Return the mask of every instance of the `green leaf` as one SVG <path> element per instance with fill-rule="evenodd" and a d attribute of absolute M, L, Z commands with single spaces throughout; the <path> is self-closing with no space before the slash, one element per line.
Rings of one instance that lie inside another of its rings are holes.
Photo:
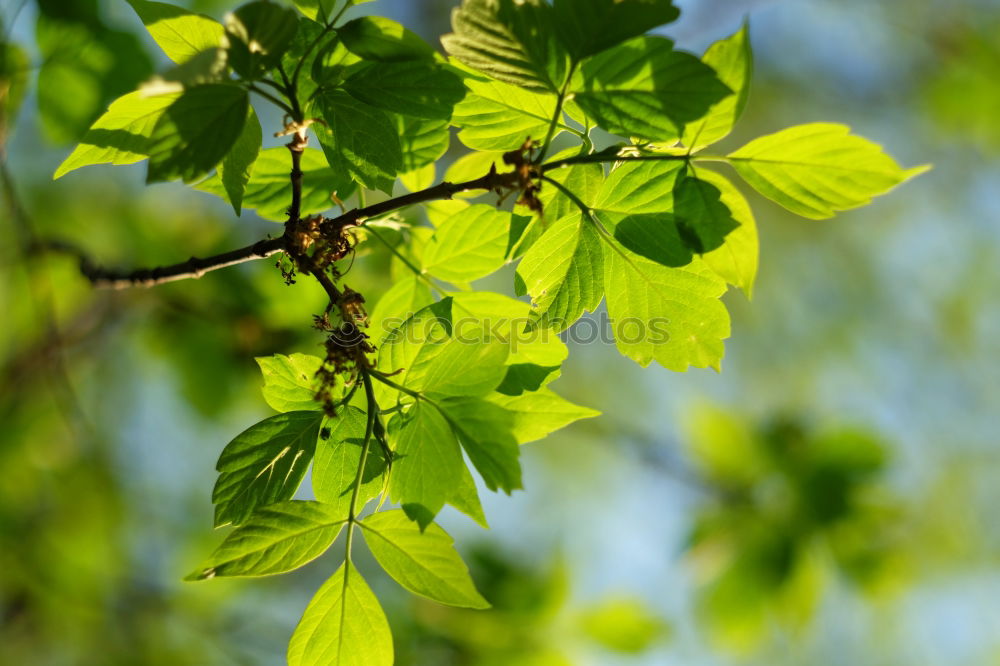
<path fill-rule="evenodd" d="M 342 514 L 319 502 L 293 500 L 274 504 L 256 511 L 247 522 L 236 528 L 201 566 L 185 580 L 202 580 L 217 577 L 273 575 L 291 571 L 300 567 L 319 556 L 329 548 L 347 521 L 346 513 Z"/>
<path fill-rule="evenodd" d="M 795 213 L 811 219 L 823 219 L 831 217 L 838 211 L 865 205 L 876 195 L 882 194 L 929 169 L 925 166 L 904 170 L 875 143 L 851 134 L 848 126 L 831 123 L 814 123 L 796 126 L 756 139 L 729 155 L 730 163 L 743 178 L 759 192 Z"/>
<path fill-rule="evenodd" d="M 434 120 L 446 120 L 450 118 L 455 105 L 463 99 L 465 92 L 461 79 L 450 71 L 431 61 L 423 60 L 411 60 L 402 62 L 374 62 L 359 68 L 344 81 L 343 88 L 357 99 L 376 108 L 399 114 Z"/>
<path fill-rule="evenodd" d="M 312 486 L 316 498 L 328 506 L 337 515 L 347 516 L 361 458 L 367 424 L 367 413 L 353 406 L 346 406 L 339 409 L 336 417 L 324 419 L 318 440 L 312 474 Z M 366 460 L 359 497 L 358 513 L 368 501 L 382 493 L 386 463 L 373 443 Z"/>
<path fill-rule="evenodd" d="M 416 192 L 433 186 L 436 181 L 436 176 L 437 172 L 435 163 L 440 155 L 420 166 L 412 168 L 399 176 L 401 184 L 410 192 Z M 404 145 L 404 162 L 407 162 L 409 149 Z M 447 124 L 445 124 L 443 133 L 448 134 Z M 445 153 L 449 143 L 445 142 Z"/>
<path fill-rule="evenodd" d="M 491 292 L 478 291 L 453 294 L 452 299 L 456 318 L 469 318 L 488 324 L 489 338 L 502 343 L 509 348 L 508 365 L 531 363 L 544 366 L 558 366 L 568 357 L 568 347 L 553 330 L 540 328 L 530 329 L 529 324 L 533 319 L 532 309 L 529 303 Z"/>
<path fill-rule="evenodd" d="M 133 164 L 148 157 L 148 143 L 154 127 L 167 108 L 179 98 L 180 94 L 146 97 L 141 92 L 132 92 L 114 101 L 106 113 L 99 118 L 84 136 L 81 142 L 56 170 L 53 178 L 58 179 L 67 173 L 84 166 L 107 163 L 117 165 Z"/>
<path fill-rule="evenodd" d="M 512 224 L 516 216 L 486 204 L 476 204 L 456 214 L 447 220 L 437 229 L 425 248 L 423 258 L 423 270 L 437 277 L 455 283 L 467 282 L 481 278 L 494 272 L 504 265 L 507 257 Z"/>
<path fill-rule="evenodd" d="M 562 331 L 578 320 L 585 311 L 595 311 L 603 298 L 603 259 L 600 239 L 592 224 L 578 212 L 557 220 L 527 252 L 518 267 L 517 272 L 532 300 L 536 320 L 540 325 Z"/>
<path fill-rule="evenodd" d="M 433 59 L 436 51 L 420 37 L 400 24 L 387 18 L 372 16 L 365 16 L 348 22 L 337 30 L 337 35 L 349 50 L 365 60 L 391 62 L 419 59 Z"/>
<path fill-rule="evenodd" d="M 461 476 L 448 500 L 449 504 L 471 518 L 484 529 L 489 529 L 489 525 L 486 519 L 475 482 L 467 467 L 463 464 L 461 470 Z"/>
<path fill-rule="evenodd" d="M 359 101 L 344 92 L 335 90 L 323 90 L 316 96 L 316 103 L 328 127 L 313 126 L 319 138 L 329 164 L 335 173 L 347 173 L 356 181 L 369 189 L 376 189 L 391 193 L 395 176 L 404 169 L 399 138 L 393 120 L 383 112 Z"/>
<path fill-rule="evenodd" d="M 546 172 L 546 176 L 555 180 L 572 192 L 588 206 L 593 206 L 602 189 L 605 180 L 604 167 L 600 164 L 575 164 L 570 166 Z M 558 188 L 546 185 L 538 196 L 543 203 L 545 218 L 556 220 L 579 211 L 578 206 Z M 572 156 L 580 152 L 577 148 L 552 156 L 553 160 Z"/>
<path fill-rule="evenodd" d="M 563 43 L 572 55 L 578 61 L 610 48 L 659 26 L 676 20 L 680 12 L 672 4 L 672 0 L 555 0 L 554 4 L 556 23 Z"/>
<path fill-rule="evenodd" d="M 393 646 L 390 628 L 377 599 L 351 561 L 347 560 L 338 570 L 317 592 L 306 609 L 290 641 L 287 656 L 289 666 L 393 666 Z"/>
<path fill-rule="evenodd" d="M 467 65 L 496 79 L 538 92 L 559 92 L 566 77 L 569 59 L 556 38 L 551 6 L 542 0 L 463 0 L 461 7 L 454 10 L 452 16 L 453 33 L 442 37 L 442 42 L 448 53 Z"/>
<path fill-rule="evenodd" d="M 171 4 L 141 0 L 128 0 L 154 40 L 168 57 L 176 63 L 184 63 L 204 51 L 222 46 L 224 33 L 223 25 L 205 16 L 193 13 Z"/>
<path fill-rule="evenodd" d="M 501 489 L 508 493 L 522 487 L 518 442 L 511 431 L 511 416 L 500 406 L 482 399 L 462 396 L 445 398 L 436 401 L 458 437 L 463 448 L 490 490 Z"/>
<path fill-rule="evenodd" d="M 434 302 L 430 289 L 427 283 L 414 276 L 396 282 L 381 298 L 370 315 L 370 327 L 368 332 L 376 346 L 380 346 L 387 335 L 398 328 L 418 311 Z"/>
<path fill-rule="evenodd" d="M 511 431 L 518 442 L 522 444 L 542 439 L 553 432 L 581 419 L 598 417 L 601 413 L 592 409 L 571 403 L 547 388 L 542 388 L 536 391 L 523 393 L 516 396 L 504 395 L 499 393 L 493 394 L 487 398 L 490 402 L 503 408 L 511 417 Z"/>
<path fill-rule="evenodd" d="M 223 159 L 239 138 L 247 119 L 249 103 L 247 91 L 237 86 L 229 84 L 211 84 L 187 90 L 166 109 L 153 128 L 149 141 L 149 168 L 146 183 L 171 180 L 178 178 L 190 183 L 205 175 Z"/>
<path fill-rule="evenodd" d="M 323 413 L 312 411 L 296 411 L 270 417 L 246 430 L 229 443 L 222 452 L 216 467 L 220 474 L 213 491 L 213 501 L 215 505 L 215 526 L 242 524 L 258 508 L 291 498 L 298 487 L 313 456 Z"/>
<path fill-rule="evenodd" d="M 335 13 L 334 11 L 341 0 L 293 0 L 293 4 L 306 16 L 310 19 L 325 24 L 334 17 Z M 345 8 L 360 4 L 372 1 L 373 0 L 346 0 Z"/>
<path fill-rule="evenodd" d="M 449 121 L 445 119 L 432 120 L 405 115 L 393 114 L 393 119 L 396 124 L 402 155 L 402 168 L 407 172 L 411 172 L 422 167 L 432 165 L 446 154 L 450 145 Z"/>
<path fill-rule="evenodd" d="M 673 50 L 673 44 L 669 39 L 658 37 L 639 37 L 585 61 L 581 69 L 581 76 L 574 80 L 574 101 L 602 128 L 617 135 L 655 140 L 666 140 L 678 137 L 685 124 L 702 118 L 711 106 L 732 93 L 718 78 L 714 71 L 691 54 Z"/>
<path fill-rule="evenodd" d="M 719 368 L 724 349 L 722 341 L 730 334 L 729 315 L 719 299 L 727 286 L 696 257 L 688 266 L 673 268 L 661 265 L 614 245 L 605 244 L 605 287 L 608 313 L 613 322 L 617 347 L 625 355 L 644 367 L 654 360 L 667 369 L 684 372 L 689 366 Z"/>
<path fill-rule="evenodd" d="M 36 39 L 41 65 L 38 71 L 37 106 L 41 128 L 48 139 L 59 144 L 77 142 L 111 101 L 133 90 L 153 73 L 152 62 L 135 34 L 106 29 L 100 24 L 90 25 L 53 21 L 42 15 L 36 21 Z"/>
<path fill-rule="evenodd" d="M 494 336 L 488 322 L 474 316 L 463 316 L 452 321 L 451 306 L 453 301 L 449 298 L 420 310 L 384 340 L 379 353 L 378 368 L 385 372 L 401 371 L 397 381 L 413 391 L 438 393 L 449 395 L 485 395 L 499 385 L 506 372 L 505 365 L 509 352 L 506 342 Z"/>
<path fill-rule="evenodd" d="M 671 210 L 673 206 L 673 188 L 684 165 L 683 161 L 662 160 L 664 161 L 637 161 L 623 162 L 611 171 L 593 205 L 597 210 L 627 214 L 660 213 Z"/>
<path fill-rule="evenodd" d="M 320 406 L 315 399 L 319 384 L 316 375 L 323 362 L 319 357 L 297 353 L 288 356 L 279 354 L 267 357 L 259 357 L 255 359 L 260 367 L 265 382 L 262 390 L 264 398 L 268 405 L 279 412 L 319 410 Z"/>
<path fill-rule="evenodd" d="M 423 531 L 405 516 L 402 511 L 393 510 L 376 513 L 360 523 L 364 531 L 366 543 L 377 561 L 399 584 L 411 592 L 447 605 L 478 609 L 490 608 L 489 604 L 476 590 L 467 568 L 453 545 L 453 540 L 439 525 L 431 524 Z"/>
<path fill-rule="evenodd" d="M 213 48 L 201 52 L 182 64 L 176 65 L 163 73 L 156 75 L 142 84 L 139 90 L 146 96 L 160 95 L 178 92 L 182 92 L 186 89 L 213 83 L 221 83 L 227 81 L 229 76 L 227 51 L 220 48 Z"/>
<path fill-rule="evenodd" d="M 262 131 L 260 123 L 254 109 L 250 105 L 243 130 L 231 149 L 219 165 L 218 171 L 222 183 L 235 212 L 239 216 L 241 212 L 244 196 L 253 171 L 254 165 L 261 151 Z"/>
<path fill-rule="evenodd" d="M 684 175 L 676 182 L 674 192 L 674 211 L 680 233 L 685 245 L 698 254 L 703 254 L 721 247 L 724 243 L 727 236 L 739 226 L 728 207 L 721 199 L 722 193 L 716 186 L 709 182 L 693 176 Z"/>
<path fill-rule="evenodd" d="M 715 104 L 705 117 L 686 126 L 681 141 L 693 152 L 712 144 L 728 135 L 741 115 L 748 101 L 752 75 L 753 61 L 748 26 L 745 22 L 740 30 L 729 37 L 719 41 L 708 48 L 702 61 L 713 68 L 722 82 L 735 93 Z"/>
<path fill-rule="evenodd" d="M 510 396 L 519 396 L 526 392 L 536 391 L 560 376 L 561 372 L 560 366 L 542 366 L 531 363 L 521 363 L 508 366 L 508 370 L 503 382 L 495 389 L 499 393 Z"/>
<path fill-rule="evenodd" d="M 682 239 L 679 222 L 673 215 L 664 213 L 654 214 L 647 213 L 634 215 L 612 214 L 601 214 L 600 219 L 606 226 L 611 228 L 614 237 L 622 246 L 635 253 L 665 266 L 678 267 L 690 264 L 693 257 L 692 251 Z"/>
<path fill-rule="evenodd" d="M 395 444 L 394 449 L 395 454 L 389 488 L 391 501 L 398 503 L 410 518 L 425 527 L 429 524 L 455 491 L 456 486 L 461 480 L 464 463 L 459 445 L 447 421 L 435 407 L 423 401 L 418 401 L 404 414 L 394 435 Z"/>
<path fill-rule="evenodd" d="M 457 136 L 463 144 L 472 149 L 482 151 L 506 151 L 522 146 L 527 138 L 543 139 L 555 112 L 556 98 L 551 95 L 534 93 L 509 84 L 469 75 L 464 81 L 468 91 L 465 98 L 455 107 L 452 123 L 462 129 Z"/>
<path fill-rule="evenodd" d="M 228 42 L 229 61 L 235 71 L 246 79 L 255 79 L 279 62 L 283 54 L 290 47 L 298 29 L 299 19 L 293 10 L 284 7 L 269 0 L 258 0 L 244 4 L 226 16 L 225 34 Z"/>
<path fill-rule="evenodd" d="M 269 220 L 282 222 L 286 220 L 291 193 L 289 175 L 291 167 L 291 157 L 288 148 L 281 146 L 263 150 L 256 161 L 244 196 L 243 207 L 256 210 L 257 215 Z M 354 190 L 354 185 L 345 174 L 336 174 L 328 165 L 323 152 L 317 149 L 308 149 L 303 152 L 301 167 L 303 172 L 302 205 L 302 216 L 322 212 L 334 206 L 330 195 L 336 194 L 345 200 Z M 217 174 L 195 185 L 195 189 L 225 198 L 227 195 L 220 176 Z"/>
<path fill-rule="evenodd" d="M 726 178 L 711 171 L 700 169 L 697 173 L 698 178 L 713 185 L 721 194 L 721 201 L 739 226 L 725 237 L 724 243 L 716 249 L 702 255 L 702 259 L 717 274 L 731 284 L 740 288 L 750 298 L 757 272 L 759 249 L 757 226 L 750 206 L 739 190 Z"/>

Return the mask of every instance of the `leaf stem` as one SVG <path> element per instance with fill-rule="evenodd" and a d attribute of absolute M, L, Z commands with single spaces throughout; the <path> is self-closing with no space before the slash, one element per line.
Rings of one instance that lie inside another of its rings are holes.
<path fill-rule="evenodd" d="M 430 277 L 383 237 L 373 226 L 368 226 L 364 229 L 379 241 L 410 270 L 420 279 L 426 283 L 431 288 L 443 295 L 447 295 L 448 292 L 438 287 Z"/>
<path fill-rule="evenodd" d="M 250 91 L 255 93 L 274 104 L 286 112 L 290 116 L 295 117 L 296 115 L 292 107 L 266 91 L 251 83 L 248 87 Z"/>
<path fill-rule="evenodd" d="M 624 155 L 610 154 L 605 151 L 595 153 L 573 156 L 549 162 L 542 165 L 544 172 L 570 165 L 581 164 L 638 161 L 689 161 L 692 156 L 684 155 L 658 154 L 654 155 Z M 716 161 L 726 161 L 726 158 L 698 158 L 702 159 L 712 159 Z"/>
<path fill-rule="evenodd" d="M 546 157 L 551 143 L 554 137 L 562 115 L 564 105 L 570 84 L 576 69 L 577 63 L 574 61 L 571 65 L 562 88 L 558 96 L 555 110 L 539 155 L 537 159 L 539 163 Z"/>
<path fill-rule="evenodd" d="M 368 369 L 363 367 L 360 370 L 365 388 L 367 400 L 367 417 L 366 430 L 360 458 L 349 507 L 348 526 L 345 547 L 345 560 L 350 561 L 354 529 L 356 523 L 357 507 L 364 473 L 374 432 L 375 422 L 378 410 L 378 406 Z"/>

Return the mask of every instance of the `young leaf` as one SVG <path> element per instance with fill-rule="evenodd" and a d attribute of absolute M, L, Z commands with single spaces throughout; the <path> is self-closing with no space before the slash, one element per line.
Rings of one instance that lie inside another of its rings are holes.
<path fill-rule="evenodd" d="M 487 204 L 476 204 L 456 214 L 447 220 L 437 229 L 424 250 L 423 261 L 423 270 L 446 281 L 461 283 L 478 279 L 494 272 L 504 265 L 507 256 L 512 223 L 516 216 Z"/>
<path fill-rule="evenodd" d="M 148 143 L 154 127 L 167 108 L 180 97 L 180 93 L 146 98 L 141 92 L 133 92 L 121 97 L 113 102 L 106 113 L 100 117 L 86 133 L 80 143 L 55 171 L 54 179 L 60 178 L 67 173 L 84 166 L 107 163 L 117 165 L 133 164 L 148 157 Z"/>
<path fill-rule="evenodd" d="M 321 555 L 329 548 L 347 521 L 346 512 L 332 511 L 330 507 L 318 502 L 293 500 L 274 504 L 257 510 L 248 521 L 231 532 L 210 557 L 185 580 L 202 580 L 217 577 L 274 575 L 294 570 Z"/>
<path fill-rule="evenodd" d="M 273 356 L 256 358 L 265 382 L 262 390 L 264 398 L 268 405 L 279 412 L 319 410 L 320 406 L 315 397 L 318 387 L 317 372 L 323 363 L 321 358 L 309 355 L 295 353 L 288 356 L 279 354 Z"/>
<path fill-rule="evenodd" d="M 518 442 L 522 444 L 542 439 L 553 432 L 581 419 L 598 417 L 601 412 L 571 403 L 547 388 L 542 388 L 536 391 L 527 392 L 514 396 L 497 393 L 490 395 L 487 400 L 501 407 L 512 417 L 512 433 Z"/>
<path fill-rule="evenodd" d="M 453 540 L 439 525 L 431 524 L 422 530 L 397 509 L 373 514 L 361 522 L 366 543 L 377 561 L 399 584 L 411 592 L 446 605 L 478 609 L 490 608 L 489 604 L 476 590 L 467 568 L 453 545 Z"/>
<path fill-rule="evenodd" d="M 555 0 L 554 7 L 556 23 L 562 43 L 577 61 L 610 48 L 659 26 L 676 20 L 680 12 L 672 4 L 672 0 Z"/>
<path fill-rule="evenodd" d="M 605 180 L 604 166 L 600 164 L 575 164 L 570 166 L 546 172 L 546 176 L 560 183 L 586 204 L 592 207 L 601 191 Z M 543 202 L 545 215 L 548 219 L 557 220 L 570 214 L 579 212 L 578 206 L 558 188 L 546 185 L 539 194 L 539 198 Z M 572 149 L 554 156 L 553 160 L 578 154 L 579 149 Z"/>
<path fill-rule="evenodd" d="M 465 92 L 461 79 L 452 72 L 429 60 L 409 60 L 402 62 L 374 62 L 359 68 L 344 81 L 343 88 L 357 99 L 376 108 L 395 113 L 433 120 L 446 120 L 450 118 L 455 105 L 464 98 Z"/>
<path fill-rule="evenodd" d="M 224 30 L 222 25 L 208 17 L 193 13 L 171 4 L 141 0 L 128 0 L 154 40 L 171 60 L 180 64 L 188 61 L 203 51 L 220 47 L 223 41 Z"/>
<path fill-rule="evenodd" d="M 178 178 L 190 183 L 203 176 L 218 164 L 231 149 L 242 132 L 247 119 L 249 103 L 247 91 L 237 86 L 229 84 L 211 84 L 186 90 L 176 101 L 171 104 L 157 121 L 149 139 L 149 168 L 146 183 L 171 180 Z"/>
<path fill-rule="evenodd" d="M 340 0 L 293 0 L 293 4 L 308 18 L 325 25 L 328 21 L 334 17 L 334 9 L 340 4 Z M 346 0 L 345 8 L 372 1 L 373 0 Z"/>
<path fill-rule="evenodd" d="M 568 357 L 568 348 L 558 335 L 549 329 L 531 329 L 529 325 L 534 319 L 530 303 L 492 292 L 478 291 L 457 293 L 451 297 L 456 318 L 466 318 L 486 324 L 490 339 L 503 343 L 509 349 L 508 366 L 516 364 L 534 364 L 542 366 L 559 366 Z"/>
<path fill-rule="evenodd" d="M 481 399 L 462 396 L 438 399 L 437 402 L 458 437 L 465 451 L 490 490 L 501 489 L 508 493 L 522 487 L 521 472 L 518 443 L 511 431 L 511 417 L 502 407 Z"/>
<path fill-rule="evenodd" d="M 328 127 L 313 126 L 319 138 L 329 164 L 335 173 L 349 173 L 353 179 L 368 189 L 376 189 L 390 193 L 396 176 L 403 168 L 402 154 L 395 124 L 390 117 L 381 111 L 361 102 L 344 92 L 336 90 L 323 90 L 316 96 L 316 103 Z"/>
<path fill-rule="evenodd" d="M 524 256 L 517 270 L 535 309 L 534 314 L 540 325 L 562 331 L 578 320 L 585 311 L 595 311 L 603 298 L 603 258 L 600 238 L 590 222 L 585 220 L 579 211 L 556 221 Z"/>
<path fill-rule="evenodd" d="M 240 434 L 225 447 L 216 466 L 219 476 L 214 488 L 212 500 L 215 505 L 215 526 L 242 524 L 258 508 L 291 498 L 298 487 L 313 456 L 323 412 L 309 411 L 297 411 L 277 415 L 260 422 Z"/>
<path fill-rule="evenodd" d="M 739 190 L 726 178 L 714 172 L 702 168 L 696 172 L 698 178 L 716 187 L 721 194 L 721 203 L 725 205 L 733 219 L 738 223 L 738 227 L 726 236 L 723 244 L 716 249 L 701 255 L 704 261 L 713 271 L 729 283 L 742 289 L 749 299 L 751 295 L 757 271 L 759 250 L 759 244 L 756 223 L 750 206 Z"/>
<path fill-rule="evenodd" d="M 290 641 L 287 656 L 289 666 L 393 666 L 393 646 L 390 628 L 378 601 L 350 560 L 347 560 L 327 582 L 319 589 L 306 609 Z"/>
<path fill-rule="evenodd" d="M 696 258 L 687 266 L 680 268 L 666 267 L 608 243 L 605 247 L 605 286 L 608 313 L 614 323 L 616 344 L 621 353 L 645 367 L 654 360 L 667 369 L 684 372 L 689 366 L 719 368 L 724 349 L 722 341 L 730 334 L 729 315 L 719 299 L 727 285 Z"/>
<path fill-rule="evenodd" d="M 279 62 L 283 53 L 288 49 L 297 32 L 299 20 L 294 11 L 267 0 L 257 0 L 243 5 L 226 16 L 226 36 L 228 43 L 229 61 L 235 71 L 246 79 L 254 79 Z"/>
<path fill-rule="evenodd" d="M 711 106 L 731 94 L 730 89 L 720 82 L 714 71 L 691 54 L 673 50 L 673 44 L 669 39 L 658 37 L 639 37 L 589 59 L 582 65 L 582 75 L 574 83 L 574 101 L 602 128 L 617 135 L 639 137 L 651 140 L 665 140 L 678 137 L 685 124 L 702 118 Z"/>
<path fill-rule="evenodd" d="M 569 59 L 556 38 L 551 8 L 544 0 L 463 0 L 461 7 L 455 9 L 452 14 L 453 33 L 442 37 L 442 42 L 448 53 L 467 65 L 496 79 L 538 92 L 558 92 L 565 80 Z"/>
<path fill-rule="evenodd" d="M 262 129 L 256 113 L 251 105 L 248 109 L 246 121 L 242 132 L 228 153 L 219 165 L 218 170 L 221 181 L 237 216 L 241 213 L 244 196 L 253 171 L 254 165 L 260 153 L 262 138 Z"/>
<path fill-rule="evenodd" d="M 418 59 L 432 60 L 436 51 L 420 37 L 400 24 L 384 17 L 366 16 L 348 22 L 336 30 L 338 37 L 349 50 L 365 60 L 388 62 L 394 62 Z"/>
<path fill-rule="evenodd" d="M 691 250 L 699 254 L 703 254 L 721 247 L 724 243 L 727 236 L 739 226 L 726 204 L 721 200 L 722 192 L 711 183 L 694 176 L 685 175 L 676 182 L 674 190 L 674 212 L 683 241 Z"/>
<path fill-rule="evenodd" d="M 756 139 L 729 155 L 730 162 L 739 174 L 760 193 L 795 213 L 811 219 L 826 219 L 841 211 L 867 204 L 871 199 L 926 171 L 930 167 L 920 167 L 904 170 L 875 143 L 851 134 L 848 126 L 832 123 L 814 123 L 793 127 Z"/>
<path fill-rule="evenodd" d="M 555 111 L 556 100 L 554 96 L 532 92 L 513 85 L 476 76 L 469 76 L 464 80 L 468 91 L 465 98 L 455 107 L 452 123 L 463 129 L 457 136 L 462 143 L 473 150 L 486 151 L 504 151 L 516 149 L 522 145 L 527 137 L 544 138 Z"/>
<path fill-rule="evenodd" d="M 318 440 L 312 474 L 312 485 L 315 496 L 337 515 L 348 516 L 366 431 L 367 417 L 365 412 L 353 406 L 340 407 L 336 417 L 324 419 Z M 366 460 L 359 497 L 358 512 L 370 500 L 382 491 L 386 464 L 373 445 Z"/>
<path fill-rule="evenodd" d="M 291 159 L 288 148 L 281 146 L 263 150 L 256 161 L 244 195 L 243 207 L 255 210 L 260 217 L 274 221 L 286 221 L 290 192 L 289 174 L 291 167 Z M 354 190 L 355 186 L 346 174 L 337 174 L 329 166 L 322 151 L 315 149 L 306 149 L 302 154 L 301 166 L 303 173 L 302 202 L 301 207 L 303 216 L 327 210 L 333 206 L 331 194 L 347 199 Z M 219 173 L 195 185 L 195 189 L 226 198 L 226 192 Z"/>
<path fill-rule="evenodd" d="M 435 302 L 427 283 L 414 276 L 396 282 L 381 298 L 370 315 L 370 327 L 368 332 L 376 346 L 380 346 L 386 336 L 401 325 L 419 310 Z"/>
<path fill-rule="evenodd" d="M 717 42 L 708 48 L 702 61 L 713 68 L 722 82 L 735 93 L 715 104 L 704 118 L 689 124 L 685 128 L 682 139 L 683 144 L 693 152 L 718 141 L 728 135 L 741 115 L 748 101 L 752 74 L 752 54 L 748 26 L 745 22 L 740 30 L 731 36 Z"/>
<path fill-rule="evenodd" d="M 611 171 L 593 205 L 594 209 L 630 215 L 647 213 L 661 214 L 673 208 L 673 188 L 684 164 L 683 161 L 663 160 L 665 161 L 638 161 L 624 162 Z"/>
<path fill-rule="evenodd" d="M 437 409 L 424 401 L 418 401 L 402 417 L 393 438 L 395 458 L 389 485 L 390 499 L 400 505 L 410 519 L 417 521 L 423 529 L 429 524 L 454 492 L 455 487 L 461 480 L 464 463 L 459 445 L 448 423 Z"/>
<path fill-rule="evenodd" d="M 450 143 L 449 121 L 445 119 L 430 120 L 409 115 L 391 114 L 397 129 L 402 155 L 402 169 L 408 172 L 434 164 L 447 153 Z M 426 186 L 433 185 L 429 182 Z"/>
<path fill-rule="evenodd" d="M 448 500 L 449 504 L 469 517 L 484 529 L 489 529 L 489 525 L 485 516 L 481 503 L 475 481 L 468 468 L 463 464 L 461 470 L 461 477 L 454 487 Z"/>

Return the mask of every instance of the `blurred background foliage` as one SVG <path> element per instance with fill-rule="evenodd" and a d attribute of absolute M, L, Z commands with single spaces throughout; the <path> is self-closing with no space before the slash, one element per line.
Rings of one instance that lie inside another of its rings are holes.
<path fill-rule="evenodd" d="M 936 171 L 870 207 L 824 223 L 805 222 L 753 197 L 762 237 L 762 269 L 753 302 L 730 293 L 734 327 L 723 374 L 643 371 L 601 343 L 575 347 L 560 385 L 570 398 L 606 413 L 524 450 L 527 490 L 512 497 L 483 497 L 493 530 L 485 533 L 455 513 L 441 518 L 470 557 L 475 578 L 495 610 L 475 613 L 411 600 L 385 579 L 372 581 L 391 612 L 400 664 L 510 665 L 613 664 L 1000 664 L 1000 447 L 1000 298 L 1000 83 L 1000 6 L 991 0 L 686 0 L 682 19 L 666 33 L 696 53 L 749 18 L 758 67 L 749 108 L 730 145 L 796 122 L 840 120 L 885 144 L 904 163 L 934 162 Z M 247 243 L 279 228 L 249 214 L 235 221 L 223 202 L 173 184 L 143 188 L 143 167 L 88 169 L 53 184 L 51 171 L 109 101 L 164 66 L 126 3 L 118 0 L 3 0 L 0 58 L 0 127 L 6 158 L 0 252 L 0 657 L 0 664 L 275 664 L 309 595 L 337 564 L 332 554 L 287 579 L 181 584 L 180 578 L 213 544 L 209 497 L 215 460 L 225 441 L 265 414 L 254 355 L 315 351 L 320 341 L 308 324 L 324 298 L 307 282 L 288 286 L 266 261 L 143 292 L 92 292 L 70 258 L 32 252 L 35 238 L 65 238 L 110 264 L 162 264 Z M 432 41 L 446 29 L 450 0 L 382 0 L 358 8 L 396 17 Z M 390 255 L 376 246 L 356 261 L 347 282 L 373 300 L 389 286 Z M 229 1 L 192 0 L 185 5 L 220 18 Z M 487 286 L 507 291 L 509 274 Z M 464 153 L 455 141 L 449 160 Z"/>

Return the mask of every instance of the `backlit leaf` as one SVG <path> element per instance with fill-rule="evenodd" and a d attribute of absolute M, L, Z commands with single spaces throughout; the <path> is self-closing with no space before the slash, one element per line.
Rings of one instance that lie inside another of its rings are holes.
<path fill-rule="evenodd" d="M 223 451 L 216 466 L 219 473 L 212 497 L 215 508 L 215 526 L 228 524 L 241 525 L 258 508 L 291 498 L 298 487 L 313 456 L 323 412 L 309 411 L 296 411 L 273 416 L 247 429 L 228 444 Z"/>
<path fill-rule="evenodd" d="M 343 91 L 325 90 L 317 94 L 316 103 L 328 126 L 313 126 L 319 138 L 329 164 L 335 173 L 348 173 L 353 179 L 367 188 L 391 192 L 396 175 L 403 170 L 402 153 L 395 123 L 387 114 L 357 100 Z"/>
<path fill-rule="evenodd" d="M 107 163 L 117 165 L 132 164 L 148 158 L 148 143 L 154 127 L 167 108 L 179 98 L 180 93 L 151 97 L 147 97 L 138 92 L 134 92 L 117 99 L 86 133 L 80 143 L 56 170 L 54 178 L 58 179 L 67 173 L 84 166 Z"/>
<path fill-rule="evenodd" d="M 728 135 L 741 115 L 748 101 L 753 68 L 752 55 L 748 26 L 744 24 L 742 28 L 731 36 L 717 42 L 708 48 L 702 61 L 713 68 L 722 82 L 735 93 L 715 104 L 704 118 L 686 126 L 682 139 L 683 144 L 691 150 L 696 151 L 721 139 Z"/>
<path fill-rule="evenodd" d="M 651 140 L 666 140 L 678 137 L 685 124 L 702 118 L 711 106 L 732 93 L 718 78 L 714 71 L 691 54 L 674 50 L 671 40 L 660 37 L 639 37 L 584 61 L 580 76 L 574 83 L 574 101 L 602 128 L 612 133 L 628 137 L 639 137 Z"/>
<path fill-rule="evenodd" d="M 142 0 L 128 0 L 154 40 L 169 58 L 176 63 L 184 63 L 204 51 L 222 46 L 224 29 L 222 25 L 208 17 L 185 10 L 172 4 Z"/>
<path fill-rule="evenodd" d="M 814 123 L 792 127 L 756 139 L 729 155 L 730 162 L 740 175 L 760 193 L 799 215 L 813 219 L 825 219 L 833 216 L 836 211 L 846 210 L 870 203 L 871 199 L 926 171 L 930 167 L 918 167 L 904 170 L 875 143 L 851 134 L 848 126 L 832 123 Z"/>
<path fill-rule="evenodd" d="M 323 503 L 308 501 L 287 501 L 274 504 L 257 510 L 248 521 L 231 532 L 224 541 L 188 580 L 201 580 L 215 577 L 272 575 L 294 570 L 319 556 L 329 548 L 347 521 L 347 514 L 335 511 Z"/>
<path fill-rule="evenodd" d="M 291 639 L 287 655 L 289 666 L 393 666 L 393 646 L 391 632 L 384 613 L 376 597 L 349 559 L 337 571 L 317 592 L 306 609 Z"/>
<path fill-rule="evenodd" d="M 431 524 L 423 530 L 406 517 L 402 511 L 395 510 L 380 512 L 368 517 L 361 523 L 367 545 L 378 562 L 398 583 L 411 592 L 447 605 L 480 609 L 488 608 L 489 604 L 476 590 L 467 568 L 454 548 L 452 538 L 436 524 Z"/>
<path fill-rule="evenodd" d="M 149 168 L 147 176 L 147 183 L 177 179 L 192 182 L 205 175 L 225 157 L 240 136 L 247 119 L 249 103 L 247 92 L 238 86 L 229 84 L 211 84 L 186 90 L 159 118 L 153 128 L 149 141 Z"/>
<path fill-rule="evenodd" d="M 389 489 L 391 501 L 398 503 L 411 519 L 426 527 L 454 492 L 455 487 L 461 480 L 461 468 L 465 465 L 458 442 L 448 423 L 435 407 L 423 401 L 419 401 L 402 416 L 395 438 L 394 452 L 396 456 L 393 466 Z"/>
<path fill-rule="evenodd" d="M 314 356 L 295 353 L 287 356 L 280 354 L 256 359 L 264 379 L 263 396 L 268 405 L 279 412 L 319 410 L 321 405 L 314 399 L 320 383 L 315 375 L 323 363 L 321 358 Z"/>
<path fill-rule="evenodd" d="M 565 80 L 568 64 L 568 58 L 556 36 L 551 7 L 543 0 L 463 0 L 461 6 L 452 12 L 452 25 L 454 32 L 441 38 L 447 52 L 465 64 L 496 79 L 538 92 L 558 92 Z"/>

